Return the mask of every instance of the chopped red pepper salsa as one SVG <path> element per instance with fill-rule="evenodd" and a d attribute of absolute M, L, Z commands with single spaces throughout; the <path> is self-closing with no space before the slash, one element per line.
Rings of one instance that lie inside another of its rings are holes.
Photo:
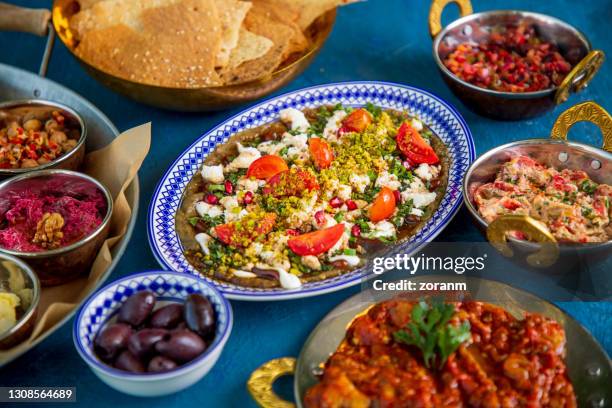
<path fill-rule="evenodd" d="M 465 43 L 459 44 L 444 60 L 444 64 L 450 71 L 461 79 L 474 85 L 491 90 L 509 92 L 533 92 L 547 89 L 559 85 L 573 67 L 559 52 L 555 45 L 540 38 L 537 34 L 534 26 L 522 24 L 515 26 L 509 26 L 493 30 L 487 40 L 481 44 Z"/>

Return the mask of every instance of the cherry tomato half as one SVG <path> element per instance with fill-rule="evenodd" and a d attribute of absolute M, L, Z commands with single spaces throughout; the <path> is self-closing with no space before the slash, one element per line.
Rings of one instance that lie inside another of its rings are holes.
<path fill-rule="evenodd" d="M 257 179 L 266 180 L 279 173 L 288 169 L 287 163 L 280 156 L 274 155 L 266 155 L 254 161 L 249 167 L 246 174 L 247 177 L 253 177 Z"/>
<path fill-rule="evenodd" d="M 246 247 L 251 244 L 252 241 L 259 236 L 265 235 L 272 231 L 276 221 L 276 214 L 272 213 L 266 213 L 255 223 L 242 223 L 239 221 L 219 225 L 214 228 L 217 238 L 225 244 L 234 247 Z"/>
<path fill-rule="evenodd" d="M 373 119 L 371 114 L 365 109 L 359 108 L 352 112 L 342 120 L 342 125 L 340 129 L 340 133 L 357 132 L 362 132 L 372 123 Z"/>
<path fill-rule="evenodd" d="M 311 255 L 318 255 L 328 251 L 335 245 L 342 236 L 344 232 L 344 224 L 340 223 L 331 227 L 324 229 L 300 235 L 292 238 L 288 240 L 287 244 L 292 251 L 298 255 L 302 256 Z"/>
<path fill-rule="evenodd" d="M 386 219 L 392 215 L 395 210 L 396 206 L 396 201 L 394 191 L 387 187 L 382 187 L 369 210 L 369 219 L 373 222 L 378 222 Z"/>
<path fill-rule="evenodd" d="M 416 165 L 423 163 L 430 164 L 435 164 L 439 162 L 439 159 L 433 148 L 425 141 L 418 131 L 411 126 L 408 122 L 404 122 L 399 128 L 396 140 L 399 149 L 406 158 L 412 163 Z"/>
<path fill-rule="evenodd" d="M 329 144 L 324 140 L 320 138 L 310 138 L 308 142 L 309 146 L 309 150 L 313 160 L 318 169 L 325 169 L 329 167 L 334 159 L 332 150 Z"/>
<path fill-rule="evenodd" d="M 277 198 L 292 196 L 301 196 L 308 191 L 319 190 L 319 185 L 314 175 L 308 171 L 300 168 L 293 167 L 289 170 L 284 171 L 277 174 L 270 178 L 263 190 L 264 194 L 270 194 Z"/>

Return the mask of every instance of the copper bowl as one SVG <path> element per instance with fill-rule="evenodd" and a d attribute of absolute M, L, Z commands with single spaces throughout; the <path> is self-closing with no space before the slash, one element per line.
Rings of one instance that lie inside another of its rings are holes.
<path fill-rule="evenodd" d="M 31 291 L 31 298 L 27 307 L 23 308 L 23 303 L 22 306 L 23 312 L 14 326 L 4 333 L 0 333 L 0 350 L 5 350 L 14 347 L 29 337 L 33 330 L 37 315 L 38 306 L 40 299 L 40 285 L 39 280 L 33 270 L 25 263 L 19 259 L 12 256 L 0 253 L 0 286 L 4 286 L 8 289 L 12 291 L 18 292 L 24 289 Z M 21 301 L 24 302 L 24 298 L 20 297 Z"/>
<path fill-rule="evenodd" d="M 40 252 L 24 252 L 0 248 L 0 252 L 15 256 L 27 262 L 37 274 L 43 286 L 50 286 L 62 284 L 80 277 L 88 272 L 100 248 L 108 235 L 110 228 L 110 222 L 113 209 L 113 201 L 109 190 L 95 179 L 87 175 L 69 170 L 52 169 L 35 171 L 12 178 L 0 183 L 0 214 L 4 214 L 11 204 L 11 196 L 25 192 L 35 191 L 40 192 L 52 191 L 55 195 L 62 194 L 81 196 L 86 196 L 95 191 L 101 192 L 105 199 L 106 205 L 106 212 L 100 225 L 90 234 L 67 246 Z"/>
<path fill-rule="evenodd" d="M 87 133 L 87 129 L 84 121 L 80 115 L 75 111 L 67 106 L 56 102 L 38 99 L 33 99 L 29 100 L 19 100 L 0 103 L 0 127 L 6 119 L 6 115 L 13 111 L 25 110 L 42 110 L 46 108 L 50 110 L 59 110 L 71 125 L 80 130 L 80 136 L 76 146 L 66 153 L 51 162 L 30 168 L 0 169 L 0 179 L 14 176 L 34 171 L 54 168 L 72 170 L 78 170 L 83 162 L 85 155 Z"/>
<path fill-rule="evenodd" d="M 429 18 L 430 33 L 433 38 L 433 55 L 444 80 L 454 94 L 469 108 L 478 114 L 500 120 L 518 120 L 531 118 L 541 115 L 567 100 L 571 93 L 579 92 L 587 86 L 599 69 L 606 57 L 602 50 L 593 50 L 586 36 L 572 26 L 554 17 L 537 13 L 513 10 L 500 10 L 472 14 L 472 7 L 469 0 L 434 0 L 431 6 Z M 489 36 L 490 28 L 522 23 L 534 26 L 541 37 L 557 46 L 560 52 L 571 64 L 573 68 L 560 85 L 541 91 L 519 93 L 497 91 L 480 87 L 462 80 L 454 74 L 444 65 L 443 60 L 458 44 L 466 42 L 480 43 Z M 458 3 L 462 17 L 442 29 L 440 21 L 441 13 L 445 6 L 451 2 Z"/>
<path fill-rule="evenodd" d="M 612 184 L 612 116 L 594 102 L 583 102 L 563 112 L 556 121 L 551 132 L 551 139 L 530 139 L 517 141 L 494 148 L 486 152 L 471 164 L 466 173 L 463 184 L 463 196 L 465 205 L 480 229 L 500 252 L 526 266 L 557 273 L 573 270 L 581 258 L 592 263 L 607 259 L 612 251 L 612 240 L 601 243 L 578 244 L 574 243 L 559 243 L 544 224 L 526 215 L 502 215 L 489 224 L 482 218 L 474 202 L 473 194 L 480 185 L 493 181 L 501 165 L 513 158 L 521 155 L 528 156 L 545 165 L 559 169 L 576 169 L 585 171 L 591 179 L 598 183 Z M 573 124 L 580 121 L 589 121 L 599 126 L 604 137 L 603 149 L 581 143 L 567 141 L 567 133 Z M 508 236 L 509 231 L 522 231 L 531 241 L 521 240 Z"/>

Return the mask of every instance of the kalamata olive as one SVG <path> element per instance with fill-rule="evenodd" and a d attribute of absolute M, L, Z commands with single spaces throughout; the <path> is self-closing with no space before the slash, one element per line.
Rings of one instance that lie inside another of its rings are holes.
<path fill-rule="evenodd" d="M 179 323 L 183 321 L 183 305 L 176 303 L 172 303 L 174 304 L 169 304 L 155 311 L 152 315 L 150 321 L 150 326 L 152 327 L 170 329 L 176 327 Z"/>
<path fill-rule="evenodd" d="M 132 329 L 129 325 L 122 323 L 116 323 L 108 326 L 97 335 L 94 346 L 98 356 L 104 360 L 111 360 L 122 350 L 126 348 L 128 344 L 128 340 L 132 333 Z"/>
<path fill-rule="evenodd" d="M 145 368 L 141 361 L 128 350 L 124 350 L 118 357 L 114 364 L 115 368 L 126 371 L 136 373 L 145 373 Z"/>
<path fill-rule="evenodd" d="M 166 357 L 158 355 L 158 356 L 153 357 L 150 361 L 148 365 L 147 372 L 165 372 L 173 370 L 179 366 L 172 360 Z"/>
<path fill-rule="evenodd" d="M 130 337 L 128 343 L 128 350 L 139 359 L 145 359 L 154 354 L 155 348 L 155 344 L 164 338 L 168 334 L 167 330 L 158 328 L 146 328 L 133 333 Z"/>
<path fill-rule="evenodd" d="M 155 295 L 149 291 L 141 291 L 130 296 L 125 302 L 120 309 L 118 317 L 118 321 L 128 323 L 135 327 L 141 325 L 147 319 L 155 304 Z"/>
<path fill-rule="evenodd" d="M 156 343 L 155 348 L 162 355 L 178 362 L 186 362 L 190 361 L 202 353 L 206 347 L 205 343 L 200 336 L 189 330 L 175 330 L 170 333 L 170 336 Z"/>
<path fill-rule="evenodd" d="M 192 294 L 187 297 L 184 306 L 184 319 L 190 329 L 204 338 L 214 335 L 216 318 L 214 310 L 209 300 L 205 297 L 199 294 Z"/>

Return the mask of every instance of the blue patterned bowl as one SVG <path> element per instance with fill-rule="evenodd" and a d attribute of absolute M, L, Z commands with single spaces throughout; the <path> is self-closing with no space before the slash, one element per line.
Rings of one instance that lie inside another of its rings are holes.
<path fill-rule="evenodd" d="M 184 151 L 163 176 L 154 193 L 149 210 L 148 231 L 150 244 L 157 259 L 164 268 L 195 275 L 200 275 L 189 263 L 183 254 L 183 248 L 175 228 L 175 216 L 187 184 L 200 168 L 206 157 L 220 144 L 225 143 L 234 133 L 279 120 L 279 110 L 290 107 L 301 109 L 341 103 L 346 106 L 362 106 L 369 102 L 384 108 L 406 111 L 410 114 L 419 117 L 446 144 L 451 162 L 449 172 L 448 188 L 438 208 L 422 228 L 407 241 L 390 248 L 390 253 L 413 253 L 436 237 L 451 220 L 461 206 L 462 200 L 462 181 L 468 167 L 475 157 L 474 142 L 469 128 L 459 113 L 446 102 L 424 90 L 404 85 L 380 82 L 348 82 L 311 87 L 279 96 L 256 105 L 229 119 L 206 133 Z M 305 284 L 298 289 L 290 290 L 280 288 L 266 289 L 244 287 L 204 277 L 220 289 L 228 298 L 246 300 L 279 300 L 312 296 L 339 290 L 357 284 L 368 275 L 369 269 L 364 267 L 330 279 Z"/>
<path fill-rule="evenodd" d="M 99 290 L 86 300 L 75 321 L 73 331 L 73 339 L 78 352 L 83 359 L 100 379 L 113 388 L 130 395 L 152 397 L 174 393 L 190 386 L 207 374 L 217 361 L 229 337 L 233 322 L 232 311 L 229 302 L 221 295 L 217 289 L 200 278 L 181 273 L 157 271 L 151 271 L 124 277 Z M 215 309 L 217 320 L 216 336 L 205 352 L 197 358 L 173 371 L 157 374 L 133 374 L 113 368 L 104 363 L 94 354 L 93 347 L 95 337 L 104 326 L 112 320 L 125 300 L 134 292 L 149 290 L 156 294 L 158 301 L 171 302 L 183 302 L 189 294 L 199 293 L 208 298 Z"/>

